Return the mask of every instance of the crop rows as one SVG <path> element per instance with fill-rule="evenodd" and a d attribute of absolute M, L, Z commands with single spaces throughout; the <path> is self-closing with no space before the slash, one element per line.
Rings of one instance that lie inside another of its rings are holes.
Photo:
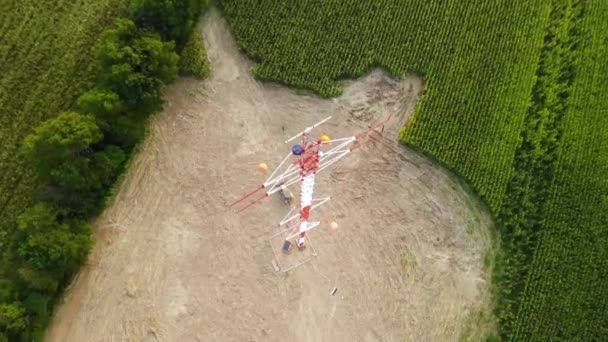
<path fill-rule="evenodd" d="M 608 215 L 608 109 L 608 100 L 605 95 L 608 84 L 608 68 L 605 62 L 608 51 L 606 44 L 608 40 L 608 3 L 601 0 L 586 1 L 586 10 L 579 31 L 582 35 L 580 61 L 577 71 L 568 110 L 563 121 L 563 135 L 559 149 L 555 180 L 551 186 L 547 209 L 547 218 L 539 237 L 538 247 L 535 252 L 514 330 L 514 340 L 569 340 L 592 341 L 604 340 L 608 334 Z"/>
<path fill-rule="evenodd" d="M 0 36 L 2 40 L 0 47 L 0 140 L 2 144 L 0 151 L 0 240 L 4 231 L 14 226 L 16 216 L 31 203 L 33 191 L 36 186 L 32 171 L 26 166 L 20 153 L 20 149 L 23 139 L 41 122 L 72 106 L 75 98 L 92 84 L 95 66 L 92 49 L 99 34 L 122 9 L 125 1 L 121 0 L 77 1 L 8 0 L 3 2 L 0 14 Z"/>
<path fill-rule="evenodd" d="M 519 140 L 528 99 L 534 80 L 534 73 L 549 8 L 547 1 L 515 2 L 500 0 L 471 4 L 454 1 L 399 1 L 389 0 L 370 2 L 335 0 L 290 2 L 276 1 L 222 1 L 222 5 L 240 46 L 259 63 L 253 72 L 260 79 L 313 90 L 325 96 L 333 96 L 341 91 L 340 78 L 360 76 L 376 65 L 380 65 L 396 75 L 415 73 L 424 75 L 426 94 L 416 113 L 416 120 L 403 130 L 402 140 L 432 155 L 469 180 L 494 211 L 498 210 L 507 184 L 511 176 L 511 165 Z"/>
<path fill-rule="evenodd" d="M 543 225 L 548 205 L 549 189 L 555 175 L 557 150 L 562 132 L 561 124 L 568 107 L 572 84 L 578 64 L 578 47 L 580 43 L 580 36 L 577 31 L 584 7 L 583 1 L 565 2 L 561 0 L 553 0 L 549 23 L 546 29 L 545 37 L 537 72 L 537 79 L 532 91 L 531 103 L 526 116 L 521 145 L 516 152 L 513 166 L 514 172 L 508 186 L 498 218 L 498 227 L 501 234 L 503 258 L 499 258 L 495 272 L 495 281 L 500 284 L 497 296 L 497 314 L 503 334 L 508 337 L 512 329 L 520 303 L 523 286 L 537 241 L 537 235 L 544 229 Z"/>

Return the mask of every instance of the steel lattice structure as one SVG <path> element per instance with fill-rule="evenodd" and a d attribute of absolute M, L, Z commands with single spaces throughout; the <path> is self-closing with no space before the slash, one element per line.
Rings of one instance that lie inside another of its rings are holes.
<path fill-rule="evenodd" d="M 314 209 L 329 201 L 330 197 L 313 199 L 316 175 L 360 147 L 376 139 L 369 134 L 375 132 L 380 134 L 377 129 L 384 126 L 391 118 L 392 114 L 385 119 L 370 126 L 365 130 L 355 135 L 349 137 L 330 140 L 325 134 L 316 140 L 312 138 L 312 130 L 330 120 L 331 116 L 305 129 L 284 142 L 288 143 L 300 138 L 300 142 L 292 146 L 291 152 L 287 154 L 261 186 L 227 205 L 233 207 L 246 200 L 252 199 L 241 207 L 238 212 L 245 210 L 263 199 L 285 189 L 289 186 L 301 182 L 299 207 L 291 209 L 279 223 L 279 226 L 284 226 L 299 218 L 299 223 L 289 231 L 285 239 L 284 250 L 288 250 L 292 239 L 297 238 L 297 248 L 305 248 L 306 233 L 320 225 L 319 221 L 309 221 L 311 213 Z"/>

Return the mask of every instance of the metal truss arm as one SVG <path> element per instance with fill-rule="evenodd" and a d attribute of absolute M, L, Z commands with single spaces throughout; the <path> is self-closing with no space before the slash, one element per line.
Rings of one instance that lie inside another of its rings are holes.
<path fill-rule="evenodd" d="M 305 133 L 309 132 L 313 129 L 319 126 L 332 118 L 330 116 L 326 118 L 317 123 L 310 127 L 308 127 L 301 132 L 294 136 L 286 140 L 285 143 L 287 143 L 299 137 Z"/>
<path fill-rule="evenodd" d="M 282 226 L 300 216 L 299 213 L 288 217 L 292 212 L 295 208 L 293 208 L 284 218 L 279 224 L 279 226 Z M 332 198 L 329 197 L 325 197 L 325 198 L 313 200 L 314 203 L 316 201 L 319 202 L 311 206 L 311 211 L 318 207 L 327 202 Z"/>

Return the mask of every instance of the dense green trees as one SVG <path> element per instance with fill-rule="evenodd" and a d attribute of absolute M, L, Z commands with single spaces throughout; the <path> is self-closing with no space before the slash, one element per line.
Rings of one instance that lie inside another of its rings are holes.
<path fill-rule="evenodd" d="M 97 125 L 104 133 L 104 141 L 109 144 L 113 144 L 121 146 L 128 150 L 134 146 L 142 138 L 144 129 L 140 119 L 132 112 L 128 112 L 125 105 L 117 93 L 107 89 L 98 87 L 90 90 L 82 95 L 78 100 L 78 106 L 83 113 L 95 113 L 95 117 Z"/>
<path fill-rule="evenodd" d="M 106 128 L 125 110 L 125 106 L 119 96 L 113 91 L 102 88 L 93 88 L 78 98 L 78 105 L 81 111 L 85 113 L 96 113 L 96 119 L 103 124 L 104 128 Z"/>
<path fill-rule="evenodd" d="M 161 92 L 162 86 L 172 81 L 177 75 L 179 57 L 176 53 L 174 42 L 162 42 L 158 34 L 139 28 L 129 19 L 119 19 L 112 29 L 106 31 L 102 36 L 98 51 L 99 59 L 103 68 L 101 83 L 106 89 L 115 92 L 124 102 L 128 110 L 148 114 L 159 108 L 161 100 Z"/>
<path fill-rule="evenodd" d="M 11 304 L 0 304 L 0 342 L 2 338 L 1 331 L 5 331 L 7 333 L 13 333 L 18 332 L 24 329 L 27 325 L 27 319 L 25 309 L 18 303 Z"/>
<path fill-rule="evenodd" d="M 125 159 L 125 154 L 142 136 L 144 118 L 160 106 L 162 87 L 176 78 L 179 58 L 175 52 L 173 42 L 161 42 L 158 35 L 138 27 L 129 19 L 119 19 L 114 26 L 103 34 L 98 49 L 98 56 L 103 72 L 98 86 L 82 95 L 78 100 L 78 105 L 85 114 L 73 112 L 64 112 L 40 125 L 24 142 L 24 153 L 31 163 L 39 179 L 45 186 L 44 192 L 45 198 L 50 199 L 76 213 L 91 214 L 98 208 L 108 187 Z"/>
<path fill-rule="evenodd" d="M 162 89 L 176 78 L 180 63 L 175 41 L 181 47 L 186 41 L 205 2 L 190 0 L 169 1 L 133 1 L 129 7 L 135 21 L 125 18 L 116 20 L 112 26 L 101 34 L 94 52 L 100 72 L 96 84 L 77 99 L 77 109 L 63 112 L 42 122 L 23 142 L 21 156 L 30 165 L 39 189 L 30 203 L 35 203 L 15 218 L 7 230 L 0 230 L 0 342 L 18 340 L 42 340 L 55 297 L 85 259 L 92 243 L 87 218 L 99 212 L 111 186 L 124 167 L 124 163 L 136 144 L 142 139 L 146 120 L 150 114 L 162 107 Z M 201 43 L 191 41 L 190 45 L 201 48 L 196 51 L 189 47 L 189 57 L 185 59 L 196 68 L 191 71 L 201 73 L 204 53 Z"/>
<path fill-rule="evenodd" d="M 80 182 L 73 184 L 67 184 L 63 179 L 73 172 L 71 164 L 78 164 L 82 167 L 87 167 L 87 159 L 92 154 L 91 145 L 100 141 L 102 137 L 102 133 L 97 126 L 93 115 L 83 115 L 73 112 L 63 112 L 56 117 L 45 122 L 34 130 L 36 132 L 25 138 L 24 149 L 40 178 L 55 184 L 69 186 L 78 186 Z M 80 163 L 74 162 L 73 160 L 84 160 Z M 65 174 L 61 172 L 65 170 Z"/>
<path fill-rule="evenodd" d="M 77 101 L 81 112 L 94 114 L 98 125 L 104 133 L 104 142 L 117 145 L 128 151 L 144 136 L 143 120 L 151 113 L 159 109 L 162 103 L 161 95 L 163 87 L 177 77 L 179 58 L 175 51 L 174 42 L 163 42 L 157 34 L 138 27 L 129 19 L 119 19 L 114 26 L 103 34 L 97 52 L 102 69 L 102 75 L 98 85 L 81 96 Z"/>
<path fill-rule="evenodd" d="M 40 180 L 47 185 L 45 192 L 51 198 L 73 211 L 81 213 L 92 213 L 98 206 L 101 199 L 100 191 L 109 185 L 114 174 L 125 158 L 124 152 L 117 146 L 109 145 L 102 149 L 97 151 L 92 147 L 100 142 L 103 136 L 92 115 L 84 115 L 73 112 L 65 112 L 39 126 L 34 133 L 26 138 L 24 144 L 24 152 L 32 164 Z"/>
<path fill-rule="evenodd" d="M 92 86 L 98 76 L 98 64 L 94 49 L 101 33 L 112 24 L 115 18 L 126 13 L 128 0 L 63 1 L 16 0 L 1 0 L 0 8 L 0 114 L 0 255 L 5 250 L 2 244 L 3 238 L 16 224 L 16 219 L 23 210 L 34 203 L 38 185 L 35 174 L 20 152 L 25 137 L 33 131 L 36 126 L 63 111 L 72 110 L 75 99 Z M 0 279 L 4 279 L 2 273 L 0 268 Z"/>
<path fill-rule="evenodd" d="M 134 0 L 130 2 L 129 11 L 132 18 L 140 27 L 148 28 L 160 33 L 164 40 L 170 40 L 175 41 L 178 47 L 183 47 L 187 40 L 194 25 L 202 10 L 208 6 L 210 0 Z"/>
<path fill-rule="evenodd" d="M 87 223 L 81 220 L 68 218 L 65 210 L 58 210 L 45 203 L 38 203 L 24 212 L 18 219 L 18 232 L 14 236 L 14 249 L 21 262 L 21 266 L 18 271 L 28 287 L 35 290 L 52 293 L 57 289 L 57 285 L 66 279 L 65 277 L 75 271 L 87 255 L 91 242 L 89 227 Z"/>

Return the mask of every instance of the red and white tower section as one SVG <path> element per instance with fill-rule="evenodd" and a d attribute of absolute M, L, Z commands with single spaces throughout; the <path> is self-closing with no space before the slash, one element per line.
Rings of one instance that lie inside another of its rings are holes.
<path fill-rule="evenodd" d="M 311 212 L 315 182 L 315 177 L 318 170 L 321 157 L 323 153 L 319 150 L 322 144 L 330 140 L 326 135 L 322 136 L 316 143 L 309 143 L 309 132 L 304 131 L 301 137 L 301 145 L 293 145 L 292 152 L 294 156 L 299 156 L 298 164 L 300 168 L 301 185 L 300 200 L 300 207 L 299 214 L 300 218 L 299 229 L 299 235 L 297 245 L 299 248 L 303 248 L 305 244 L 305 236 L 307 231 L 314 228 L 319 225 L 319 222 L 309 222 L 310 212 Z"/>
<path fill-rule="evenodd" d="M 286 140 L 285 143 L 289 143 L 299 138 L 299 143 L 293 145 L 289 154 L 287 154 L 262 185 L 255 190 L 230 203 L 229 206 L 235 206 L 241 203 L 247 203 L 238 211 L 240 212 L 248 208 L 264 198 L 281 191 L 285 191 L 290 186 L 296 183 L 301 182 L 299 206 L 291 209 L 279 223 L 279 226 L 293 226 L 286 235 L 284 246 L 283 250 L 288 251 L 292 239 L 295 239 L 297 247 L 301 249 L 305 247 L 307 233 L 320 225 L 320 221 L 310 221 L 311 215 L 314 209 L 330 200 L 330 197 L 314 198 L 315 182 L 317 174 L 347 155 L 355 149 L 375 139 L 369 134 L 375 131 L 391 119 L 392 114 L 386 119 L 373 125 L 356 135 L 344 138 L 330 140 L 327 135 L 323 135 L 315 140 L 312 136 L 313 129 L 328 121 L 331 117 L 327 118 Z M 297 225 L 292 223 L 299 219 Z"/>

